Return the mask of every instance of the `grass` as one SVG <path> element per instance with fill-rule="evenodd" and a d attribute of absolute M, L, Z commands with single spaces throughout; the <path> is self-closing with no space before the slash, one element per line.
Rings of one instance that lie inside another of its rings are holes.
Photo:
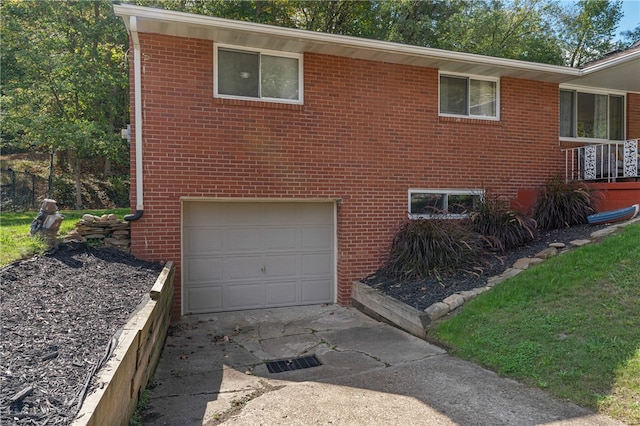
<path fill-rule="evenodd" d="M 150 391 L 149 388 L 153 387 L 153 383 L 149 383 L 146 388 L 142 393 L 138 401 L 135 412 L 129 421 L 129 426 L 142 426 L 143 424 L 141 414 L 142 411 L 146 410 L 149 406 Z"/>
<path fill-rule="evenodd" d="M 2 212 L 0 216 L 0 267 L 17 260 L 28 257 L 34 254 L 43 253 L 46 249 L 46 243 L 40 238 L 29 235 L 30 224 L 39 212 Z M 130 213 L 130 208 L 116 208 L 118 209 L 82 211 L 59 211 L 65 218 L 61 225 L 58 235 L 61 236 L 66 234 L 74 228 L 76 222 L 86 213 L 97 215 L 101 215 L 107 213 L 114 213 L 120 218 Z"/>
<path fill-rule="evenodd" d="M 546 261 L 497 286 L 493 290 L 466 304 L 460 313 L 429 331 L 429 337 L 450 347 L 453 355 L 470 360 L 523 383 L 544 388 L 559 397 L 610 416 L 627 424 L 640 424 L 640 243 L 640 225 L 634 224 L 599 243 L 588 245 Z"/>

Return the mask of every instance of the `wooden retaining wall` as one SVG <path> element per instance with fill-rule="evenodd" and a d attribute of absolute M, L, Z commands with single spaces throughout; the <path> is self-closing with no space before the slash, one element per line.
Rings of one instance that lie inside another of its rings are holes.
<path fill-rule="evenodd" d="M 139 399 L 155 369 L 160 356 L 170 322 L 170 311 L 174 288 L 173 284 L 175 269 L 173 262 L 169 261 L 163 269 L 150 292 L 150 299 L 133 316 L 124 327 L 119 337 L 115 350 L 105 365 L 97 374 L 95 390 L 87 396 L 72 426 L 117 425 L 127 425 L 136 408 Z"/>

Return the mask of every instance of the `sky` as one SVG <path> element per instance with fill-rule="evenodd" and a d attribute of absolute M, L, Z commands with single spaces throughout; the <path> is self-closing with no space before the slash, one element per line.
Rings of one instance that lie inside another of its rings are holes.
<path fill-rule="evenodd" d="M 621 32 L 635 29 L 640 23 L 640 0 L 623 0 L 623 11 L 624 15 L 620 21 L 618 29 L 618 38 L 620 38 L 620 34 Z"/>

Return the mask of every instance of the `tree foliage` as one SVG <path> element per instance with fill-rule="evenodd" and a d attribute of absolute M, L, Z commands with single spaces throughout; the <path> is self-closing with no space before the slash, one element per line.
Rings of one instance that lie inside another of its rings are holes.
<path fill-rule="evenodd" d="M 119 129 L 128 122 L 128 76 L 125 57 L 125 48 L 128 44 L 126 30 L 114 14 L 109 1 L 34 2 L 9 0 L 2 2 L 1 8 L 4 24 L 1 29 L 2 43 L 2 150 L 30 148 L 41 151 L 64 151 L 75 174 L 79 177 L 79 158 L 99 156 L 116 162 L 123 158 L 126 148 L 119 136 Z M 77 195 L 77 203 L 80 207 L 83 201 Z"/>
<path fill-rule="evenodd" d="M 126 55 L 128 41 L 124 24 L 113 14 L 113 0 L 81 0 L 49 1 L 5 0 L 0 3 L 2 48 L 0 52 L 2 112 L 0 145 L 3 151 L 28 148 L 43 151 L 66 152 L 71 167 L 79 180 L 78 158 L 98 157 L 117 162 L 126 156 L 126 146 L 119 137 L 119 131 L 128 121 L 128 75 Z M 458 51 L 544 63 L 578 66 L 600 57 L 613 50 L 628 47 L 640 38 L 640 27 L 625 33 L 623 42 L 614 42 L 614 34 L 622 15 L 620 1 L 602 0 L 583 0 L 557 3 L 553 0 L 369 0 L 333 0 L 327 1 L 287 0 L 130 0 L 135 4 L 232 19 Z"/>
<path fill-rule="evenodd" d="M 621 34 L 623 38 L 620 47 L 624 49 L 631 47 L 634 43 L 640 42 L 640 24 L 632 30 L 625 31 Z"/>
<path fill-rule="evenodd" d="M 559 10 L 560 22 L 560 37 L 566 57 L 565 62 L 568 66 L 577 67 L 594 60 L 598 59 L 607 53 L 615 50 L 616 46 L 614 40 L 615 32 L 622 15 L 622 2 L 605 0 L 580 0 L 575 3 L 570 3 L 563 9 Z"/>

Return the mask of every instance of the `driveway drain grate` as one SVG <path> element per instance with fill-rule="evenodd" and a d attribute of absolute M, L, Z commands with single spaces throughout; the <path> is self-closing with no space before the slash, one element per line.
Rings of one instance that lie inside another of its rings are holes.
<path fill-rule="evenodd" d="M 314 355 L 313 355 L 283 360 L 270 361 L 266 363 L 269 373 L 280 373 L 282 372 L 308 368 L 315 367 L 322 365 L 318 358 Z"/>

